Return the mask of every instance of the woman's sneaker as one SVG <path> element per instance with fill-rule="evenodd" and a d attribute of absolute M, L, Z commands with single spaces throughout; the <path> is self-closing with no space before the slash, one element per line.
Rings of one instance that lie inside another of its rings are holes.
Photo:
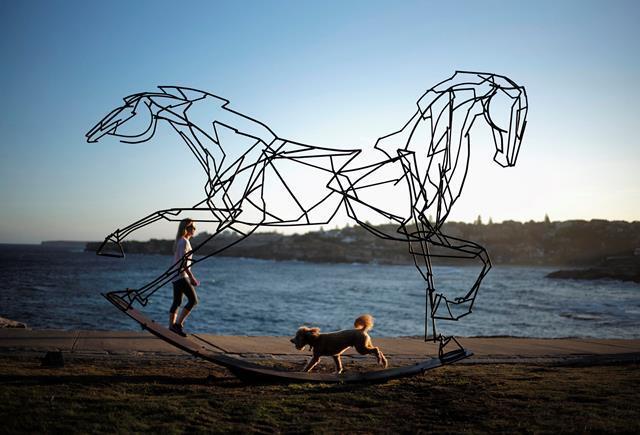
<path fill-rule="evenodd" d="M 177 324 L 172 324 L 169 329 L 173 332 L 184 337 L 185 337 L 188 335 L 183 331 L 183 327 L 182 326 Z"/>

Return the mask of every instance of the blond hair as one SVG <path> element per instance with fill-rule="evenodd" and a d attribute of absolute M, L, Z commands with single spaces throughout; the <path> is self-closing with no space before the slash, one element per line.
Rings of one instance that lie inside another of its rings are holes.
<path fill-rule="evenodd" d="M 186 219 L 181 220 L 179 224 L 176 236 L 174 242 L 174 252 L 176 248 L 179 240 L 179 239 L 185 236 L 187 232 L 187 227 L 194 223 L 193 219 L 189 218 L 184 218 Z"/>

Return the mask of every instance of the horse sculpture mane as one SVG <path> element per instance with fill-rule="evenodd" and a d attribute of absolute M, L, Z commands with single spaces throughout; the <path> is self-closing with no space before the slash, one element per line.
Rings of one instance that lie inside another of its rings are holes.
<path fill-rule="evenodd" d="M 209 217 L 198 220 L 216 223 L 216 231 L 192 249 L 195 254 L 224 230 L 236 231 L 240 238 L 214 252 L 196 259 L 194 263 L 218 254 L 263 227 L 327 225 L 341 209 L 354 221 L 378 237 L 406 243 L 418 270 L 426 283 L 425 340 L 430 319 L 433 340 L 440 342 L 440 351 L 455 338 L 442 335 L 436 331 L 436 319 L 457 320 L 471 312 L 481 281 L 492 266 L 486 251 L 480 244 L 443 234 L 442 227 L 453 205 L 460 195 L 467 175 L 471 145 L 471 129 L 478 118 L 485 120 L 493 135 L 495 148 L 494 161 L 503 167 L 515 165 L 525 128 L 528 108 L 526 90 L 503 75 L 459 71 L 425 92 L 417 101 L 417 109 L 401 129 L 378 139 L 373 148 L 378 157 L 360 165 L 362 150 L 319 147 L 280 138 L 265 124 L 230 108 L 229 101 L 216 95 L 191 88 L 161 86 L 160 91 L 134 94 L 124 98 L 124 105 L 112 111 L 87 133 L 87 141 L 94 142 L 106 135 L 118 137 L 124 142 L 145 142 L 154 136 L 158 120 L 167 122 L 187 145 L 205 172 L 205 199 L 192 206 L 160 210 L 108 235 L 97 253 L 103 255 L 125 256 L 120 243 L 133 232 L 160 220 L 177 221 L 186 212 L 205 212 Z M 483 267 L 471 288 L 450 299 L 435 288 L 431 261 L 433 257 L 478 259 Z M 113 292 L 145 306 L 150 296 L 180 273 L 182 261 L 178 262 L 142 288 Z M 384 231 L 369 224 L 365 218 L 372 215 L 396 224 L 394 231 Z M 127 124 L 140 115 L 150 117 L 138 131 L 125 132 Z M 232 153 L 225 143 L 229 137 L 242 143 Z M 305 174 L 304 182 L 292 172 Z M 496 117 L 496 105 L 504 112 Z M 401 199 L 393 205 L 389 198 Z M 439 248 L 437 254 L 430 252 L 433 247 Z"/>

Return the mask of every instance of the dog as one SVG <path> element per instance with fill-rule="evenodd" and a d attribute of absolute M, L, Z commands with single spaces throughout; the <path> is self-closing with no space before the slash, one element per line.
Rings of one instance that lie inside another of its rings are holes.
<path fill-rule="evenodd" d="M 349 348 L 353 346 L 357 352 L 363 355 L 373 354 L 376 356 L 378 364 L 387 367 L 387 361 L 381 350 L 377 347 L 373 347 L 368 331 L 372 329 L 375 321 L 371 315 L 365 314 L 357 318 L 354 323 L 355 329 L 345 330 L 327 333 L 320 333 L 320 328 L 316 328 L 300 327 L 297 331 L 296 336 L 289 341 L 299 350 L 303 349 L 307 344 L 313 352 L 313 356 L 302 371 L 310 372 L 318 363 L 321 356 L 332 356 L 334 360 L 337 374 L 343 373 L 343 369 L 341 359 L 341 354 Z"/>

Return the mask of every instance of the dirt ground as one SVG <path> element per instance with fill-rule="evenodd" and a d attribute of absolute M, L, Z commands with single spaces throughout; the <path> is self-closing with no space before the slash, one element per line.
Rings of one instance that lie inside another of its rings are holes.
<path fill-rule="evenodd" d="M 436 369 L 419 376 L 377 384 L 355 385 L 313 384 L 274 385 L 252 385 L 241 382 L 224 369 L 189 357 L 125 356 L 66 356 L 63 368 L 43 368 L 39 354 L 0 354 L 0 433 L 93 433 L 152 432 L 165 434 L 187 432 L 256 432 L 385 433 L 408 432 L 463 433 L 541 433 L 574 432 L 640 433 L 640 365 L 636 363 L 562 366 L 525 364 L 456 364 Z"/>

